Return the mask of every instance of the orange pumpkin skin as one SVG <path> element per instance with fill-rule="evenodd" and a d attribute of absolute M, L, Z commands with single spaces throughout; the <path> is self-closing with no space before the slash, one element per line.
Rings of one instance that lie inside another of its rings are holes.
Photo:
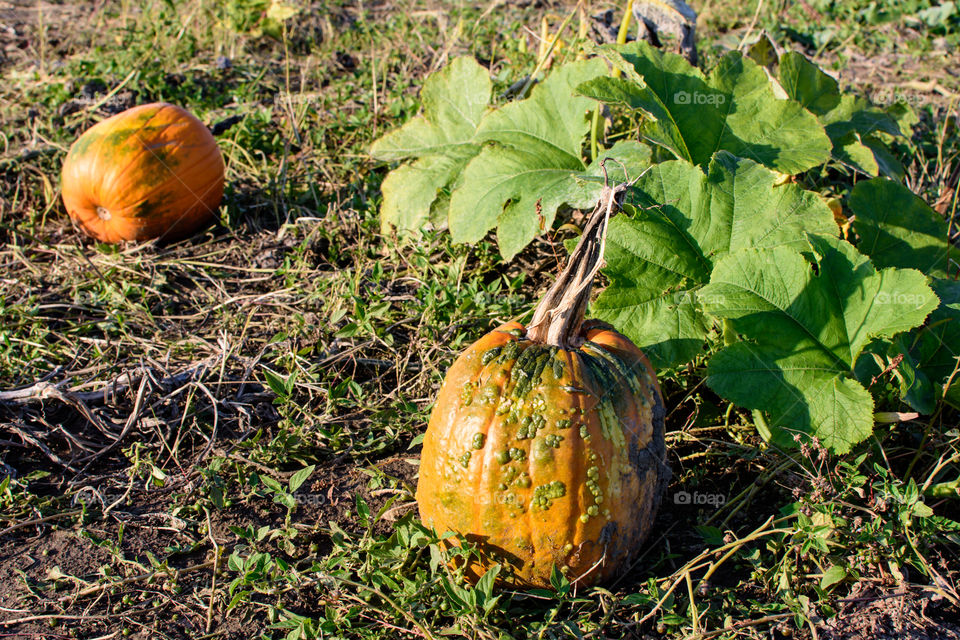
<path fill-rule="evenodd" d="M 89 129 L 73 144 L 63 165 L 61 187 L 64 204 L 70 216 L 88 235 L 107 243 L 158 239 L 169 241 L 186 237 L 211 222 L 222 198 L 224 185 L 224 162 L 213 136 L 202 122 L 180 107 L 163 103 L 153 103 L 132 108 L 100 122 Z"/>
<path fill-rule="evenodd" d="M 455 532 L 478 544 L 483 558 L 467 567 L 467 575 L 476 579 L 496 561 L 511 567 L 504 579 L 516 587 L 549 587 L 553 565 L 581 586 L 601 582 L 626 569 L 648 535 L 670 472 L 666 462 L 663 401 L 655 373 L 644 354 L 628 339 L 603 323 L 588 320 L 580 330 L 581 346 L 568 350 L 527 340 L 522 324 L 511 322 L 485 335 L 462 354 L 447 373 L 431 416 L 423 445 L 417 494 L 421 519 L 439 533 Z"/>

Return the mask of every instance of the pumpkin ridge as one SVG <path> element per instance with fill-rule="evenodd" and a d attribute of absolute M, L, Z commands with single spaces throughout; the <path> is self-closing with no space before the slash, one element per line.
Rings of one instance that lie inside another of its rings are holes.
<path fill-rule="evenodd" d="M 581 522 L 580 515 L 586 512 L 586 497 L 584 489 L 586 478 L 585 473 L 586 463 L 582 469 L 576 468 L 576 477 L 572 478 L 575 484 L 570 493 L 573 506 L 568 517 L 568 530 L 574 531 L 573 540 L 585 540 L 588 523 Z M 575 460 L 587 460 L 588 446 L 580 431 L 580 426 L 575 421 L 569 430 L 573 445 L 573 456 Z M 582 425 L 582 415 L 579 411 L 582 407 L 582 394 L 572 393 L 570 397 L 572 401 L 571 406 L 576 408 L 574 412 L 581 417 L 580 421 Z M 574 369 L 574 364 L 567 364 L 571 374 L 571 381 L 579 378 L 579 371 Z M 570 363 L 577 361 L 570 351 L 563 349 Z M 582 543 L 570 551 L 579 554 Z"/>
<path fill-rule="evenodd" d="M 656 468 L 657 478 L 657 486 L 654 491 L 654 501 L 651 510 L 656 513 L 666 492 L 672 472 L 667 462 L 667 456 L 665 436 L 665 425 L 666 411 L 662 396 L 659 391 L 655 380 L 648 385 L 648 389 L 652 397 L 651 410 L 651 419 L 653 424 L 652 435 L 644 450 L 651 450 L 652 465 Z"/>
<path fill-rule="evenodd" d="M 138 143 L 141 139 L 139 134 L 144 131 L 157 116 L 169 106 L 162 103 L 153 103 L 162 105 L 152 113 L 132 131 L 109 131 L 99 136 L 100 142 L 96 149 L 96 153 L 92 157 L 97 165 L 102 160 L 108 163 L 112 162 L 113 153 L 107 154 L 108 149 L 102 148 L 109 141 L 119 144 L 123 140 L 135 139 Z M 100 181 L 100 191 L 111 192 L 115 190 L 117 180 L 125 175 L 136 159 L 132 158 L 122 168 L 117 166 L 111 182 L 108 186 L 105 181 Z M 100 192 L 97 192 L 97 199 L 101 205 L 106 206 Z M 143 108 L 145 112 L 153 105 L 149 104 L 140 106 L 133 109 Z M 98 125 L 108 121 L 117 116 L 113 116 L 101 121 Z M 118 141 L 112 141 L 111 137 L 118 137 Z"/>
<path fill-rule="evenodd" d="M 193 156 L 198 154 L 195 149 L 203 150 L 200 145 L 192 144 L 185 149 L 192 151 L 191 157 L 192 163 L 180 165 L 176 171 L 171 171 L 171 175 L 178 178 L 182 181 L 181 175 L 189 175 L 193 168 L 211 161 L 216 161 L 219 165 L 224 165 L 222 154 L 218 146 L 207 149 L 206 155 L 194 159 Z M 182 143 L 178 148 L 183 147 Z M 181 143 L 184 141 L 176 141 Z"/>
<path fill-rule="evenodd" d="M 215 214 L 216 207 L 211 208 L 207 203 L 206 196 L 216 189 L 221 188 L 221 184 L 213 183 L 209 184 L 203 192 L 198 194 L 182 179 L 178 173 L 172 173 L 163 187 L 172 182 L 174 187 L 181 187 L 190 192 L 181 196 L 181 200 L 189 197 L 193 201 L 191 205 L 183 210 L 174 222 L 175 224 L 180 222 L 184 217 L 189 217 L 195 207 L 199 206 L 203 207 L 203 213 Z M 204 164 L 212 158 L 203 158 L 185 168 L 179 173 L 189 174 L 190 170 L 199 165 Z M 218 150 L 215 155 L 212 149 L 209 156 L 220 158 L 220 154 Z M 148 198 L 154 195 L 163 189 L 158 185 L 156 192 L 149 194 Z"/>
<path fill-rule="evenodd" d="M 513 338 L 521 350 L 509 367 L 507 386 L 504 389 L 504 393 L 511 401 L 511 408 L 502 418 L 500 425 L 509 444 L 514 445 L 510 448 L 511 458 L 507 465 L 517 464 L 520 469 L 516 477 L 525 472 L 530 479 L 531 487 L 535 485 L 535 479 L 532 472 L 530 451 L 527 447 L 527 442 L 533 440 L 529 438 L 519 439 L 518 434 L 519 424 L 522 420 L 522 413 L 517 408 L 521 406 L 527 409 L 525 398 L 520 395 L 521 386 L 526 379 L 526 369 L 529 365 L 529 360 L 536 355 L 536 345 L 520 337 Z M 536 557 L 536 542 L 534 534 L 535 528 L 532 519 L 532 505 L 529 488 L 515 486 L 515 479 L 511 479 L 506 483 L 507 487 L 503 494 L 505 503 L 509 494 L 523 496 L 522 518 L 511 518 L 517 523 L 511 537 L 513 545 L 519 548 L 532 547 Z M 523 458 L 519 460 L 513 459 L 512 453 L 515 449 L 523 452 Z M 516 416 L 516 420 L 512 420 L 511 416 Z"/>
<path fill-rule="evenodd" d="M 143 195 L 140 199 L 118 208 L 110 209 L 112 214 L 117 215 L 125 214 L 129 217 L 142 217 L 144 214 L 133 214 L 132 212 L 142 206 L 147 201 L 157 195 L 157 192 L 153 191 Z M 210 190 L 215 188 L 216 185 L 211 185 L 205 190 L 204 195 L 210 192 Z M 184 217 L 187 214 L 182 214 L 180 218 Z"/>
<path fill-rule="evenodd" d="M 95 206 L 103 206 L 101 195 L 101 184 L 93 178 L 100 171 L 101 148 L 104 142 L 104 135 L 94 135 L 89 142 L 84 141 L 85 134 L 72 146 L 64 165 L 69 166 L 73 174 L 73 181 L 80 184 L 90 183 L 83 191 L 85 197 Z M 67 176 L 63 176 L 61 182 L 61 189 L 63 184 L 68 182 Z M 82 150 L 78 153 L 73 152 L 79 143 Z"/>
<path fill-rule="evenodd" d="M 125 140 L 135 140 L 138 148 L 134 154 L 130 156 L 125 166 L 115 172 L 113 181 L 107 190 L 112 192 L 115 188 L 115 182 L 127 175 L 131 168 L 142 161 L 142 157 L 148 153 L 157 160 L 163 170 L 174 176 L 178 175 L 178 171 L 168 165 L 172 153 L 183 151 L 183 145 L 187 142 L 182 138 L 174 138 L 148 144 L 145 139 L 154 140 L 158 137 L 167 136 L 170 129 L 188 129 L 175 136 L 197 132 L 189 131 L 199 126 L 203 130 L 209 131 L 201 121 L 191 114 L 184 112 L 191 120 L 169 120 L 169 118 L 177 118 L 181 115 L 175 106 L 164 103 L 155 103 L 161 106 L 138 127 L 130 132 L 123 132 Z M 172 143 L 178 145 L 168 153 L 158 154 L 157 150 Z M 168 119 L 154 126 L 150 124 L 162 114 Z M 187 148 L 195 153 L 197 149 L 203 149 L 202 145 L 192 144 Z M 164 181 L 154 183 L 151 187 L 158 188 Z M 150 135 L 146 136 L 142 133 L 150 128 Z M 195 167 L 200 162 L 194 162 L 189 168 Z M 189 172 L 184 168 L 179 173 L 185 174 Z M 186 187 L 181 178 L 180 183 Z M 172 109 L 173 113 L 167 113 Z"/>
<path fill-rule="evenodd" d="M 162 175 L 161 171 L 165 171 L 169 174 L 175 175 L 175 170 L 168 165 L 169 154 L 158 154 L 158 146 L 146 144 L 140 134 L 146 127 L 141 127 L 138 131 L 130 134 L 136 141 L 139 148 L 134 154 L 130 155 L 127 161 L 123 167 L 117 166 L 112 177 L 112 181 L 107 188 L 107 192 L 115 190 L 117 183 L 128 177 L 131 172 L 131 168 L 138 166 L 143 162 L 143 157 L 149 157 L 151 163 L 161 165 L 157 169 L 157 175 Z M 177 123 L 167 123 L 157 128 L 159 132 L 164 132 Z M 147 185 L 154 189 L 163 184 L 164 180 L 160 180 Z"/>
<path fill-rule="evenodd" d="M 130 132 L 125 134 L 127 137 L 136 135 L 149 125 L 149 124 L 163 109 L 158 108 L 137 126 L 137 128 Z M 107 132 L 100 134 L 97 138 L 101 146 L 106 142 L 111 140 L 111 134 L 116 132 Z M 143 109 L 144 113 L 148 112 L 149 108 L 163 103 L 155 103 L 151 104 L 147 104 L 134 107 L 130 110 Z M 95 126 L 112 119 L 117 116 L 111 116 L 100 121 Z M 97 148 L 98 154 L 101 149 Z"/>
<path fill-rule="evenodd" d="M 526 496 L 524 514 L 524 518 L 528 535 L 526 540 L 532 550 L 530 555 L 535 566 L 543 551 L 543 546 L 541 542 L 541 537 L 535 533 L 542 528 L 537 526 L 541 515 L 538 511 L 533 499 L 538 489 L 547 485 L 552 481 L 553 475 L 545 473 L 545 465 L 535 458 L 534 449 L 538 441 L 536 429 L 533 435 L 523 440 L 524 446 L 529 446 L 524 466 L 530 479 L 530 490 Z"/>
<path fill-rule="evenodd" d="M 475 501 L 477 496 L 485 495 L 484 486 L 488 480 L 488 471 L 496 461 L 494 457 L 494 444 L 490 436 L 490 432 L 498 427 L 498 420 L 497 409 L 500 399 L 503 395 L 503 389 L 501 385 L 496 385 L 498 392 L 497 401 L 489 403 L 488 414 L 484 423 L 479 432 L 484 434 L 485 445 L 479 450 L 484 452 L 480 461 L 480 473 L 474 474 L 475 484 L 472 488 L 471 498 Z M 471 525 L 474 531 L 481 531 L 485 529 L 482 522 L 485 512 L 475 504 L 472 514 L 473 518 Z M 493 367 L 493 362 L 484 366 L 482 362 L 475 378 L 471 376 L 470 382 L 475 384 L 477 389 L 481 388 L 481 380 L 488 367 Z"/>
<path fill-rule="evenodd" d="M 137 201 L 121 209 L 113 209 L 114 214 L 130 219 L 143 219 L 150 220 L 156 217 L 155 208 L 160 206 L 169 207 L 180 209 L 179 213 L 172 216 L 164 216 L 160 224 L 168 228 L 161 233 L 157 238 L 162 240 L 168 234 L 177 232 L 176 225 L 197 215 L 195 208 L 203 204 L 204 209 L 203 213 L 213 214 L 215 212 L 207 206 L 205 200 L 206 195 L 215 190 L 218 185 L 211 184 L 198 199 L 193 193 L 184 194 L 173 200 L 166 198 L 164 193 L 156 191 L 149 193 Z M 181 204 L 181 200 L 189 200 L 189 205 Z M 148 203 L 153 206 L 145 207 Z"/>

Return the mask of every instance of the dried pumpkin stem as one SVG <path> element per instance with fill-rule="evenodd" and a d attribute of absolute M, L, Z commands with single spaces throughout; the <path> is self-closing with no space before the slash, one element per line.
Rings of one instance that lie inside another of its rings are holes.
<path fill-rule="evenodd" d="M 606 231 L 610 217 L 619 212 L 626 191 L 636 180 L 609 187 L 606 180 L 598 201 L 589 218 L 579 241 L 569 258 L 566 266 L 536 308 L 532 320 L 527 329 L 527 338 L 535 342 L 567 349 L 577 348 L 583 341 L 580 332 L 590 295 L 593 279 L 603 265 Z"/>

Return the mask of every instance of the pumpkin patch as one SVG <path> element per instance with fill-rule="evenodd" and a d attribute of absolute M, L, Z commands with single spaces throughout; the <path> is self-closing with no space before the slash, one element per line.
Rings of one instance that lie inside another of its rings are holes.
<path fill-rule="evenodd" d="M 960 639 L 960 2 L 875 0 L 778 2 L 646 0 L 520 2 L 115 0 L 0 3 L 0 541 L 0 634 L 12 638 L 276 640 L 653 640 Z"/>

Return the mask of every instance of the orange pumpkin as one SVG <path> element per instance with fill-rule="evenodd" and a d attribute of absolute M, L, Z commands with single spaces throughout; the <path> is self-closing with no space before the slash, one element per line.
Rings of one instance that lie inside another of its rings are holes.
<path fill-rule="evenodd" d="M 439 533 L 459 533 L 478 545 L 482 557 L 466 568 L 474 580 L 497 562 L 509 569 L 499 575 L 517 587 L 549 587 L 553 566 L 580 584 L 595 584 L 625 570 L 649 533 L 669 475 L 664 440 L 664 407 L 656 375 L 646 357 L 630 340 L 603 323 L 583 320 L 591 283 L 602 258 L 602 241 L 609 213 L 620 200 L 622 191 L 608 189 L 563 273 L 537 309 L 530 327 L 511 321 L 474 342 L 456 361 L 444 380 L 425 434 L 416 496 L 422 521 Z"/>
<path fill-rule="evenodd" d="M 61 187 L 64 204 L 70 216 L 88 235 L 108 243 L 157 239 L 168 241 L 186 237 L 212 221 L 223 194 L 224 180 L 224 162 L 213 136 L 202 122 L 180 107 L 163 103 L 154 103 L 135 107 L 106 119 L 87 130 L 72 146 L 63 165 Z"/>

